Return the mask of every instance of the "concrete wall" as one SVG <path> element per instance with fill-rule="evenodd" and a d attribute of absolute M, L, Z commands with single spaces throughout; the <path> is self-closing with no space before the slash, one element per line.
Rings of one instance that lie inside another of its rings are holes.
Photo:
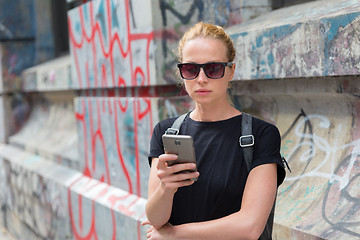
<path fill-rule="evenodd" d="M 144 219 L 144 210 L 149 170 L 147 159 L 148 146 L 154 124 L 161 119 L 185 112 L 189 107 L 189 101 L 174 85 L 177 81 L 173 70 L 168 68 L 176 60 L 171 52 L 177 41 L 186 28 L 201 19 L 229 26 L 254 16 L 259 12 L 269 11 L 268 2 L 263 4 L 256 1 L 254 7 L 242 5 L 236 1 L 176 1 L 172 4 L 165 1 L 93 1 L 69 11 L 69 40 L 71 51 L 70 55 L 31 67 L 22 72 L 22 92 L 31 96 L 31 112 L 26 125 L 8 138 L 8 144 L 1 145 L 1 163 L 5 170 L 0 175 L 4 183 L 1 194 L 3 214 L 2 222 L 18 239 L 92 239 L 107 239 L 111 237 L 118 239 L 145 239 L 145 229 L 140 227 L 140 221 Z M 246 10 L 246 15 L 240 12 Z M 64 227 L 59 231 L 59 225 Z"/>
<path fill-rule="evenodd" d="M 356 223 L 358 219 L 358 211 L 356 207 L 358 193 L 357 189 L 360 141 L 359 136 L 359 101 L 358 94 L 360 83 L 356 77 L 338 77 L 336 78 L 320 78 L 273 80 L 259 81 L 256 85 L 251 81 L 247 81 L 236 86 L 241 94 L 236 100 L 238 105 L 247 111 L 277 125 L 282 136 L 282 144 L 281 153 L 289 162 L 292 172 L 288 172 L 285 181 L 279 188 L 275 213 L 275 226 L 274 231 L 275 239 L 312 239 L 313 236 L 322 239 L 353 239 L 359 236 L 360 226 Z"/>
<path fill-rule="evenodd" d="M 52 162 L 39 156 L 8 145 L 0 145 L 2 158 L 0 162 L 2 171 L 0 175 L 2 186 L 1 203 L 8 206 L 3 209 L 3 216 L 0 220 L 3 225 L 18 239 L 112 239 L 146 239 L 145 229 L 141 229 L 138 221 L 143 215 L 144 200 L 127 192 L 83 175 L 77 171 Z"/>
<path fill-rule="evenodd" d="M 10 1 L 0 0 L 0 97 L 2 100 L 0 102 L 0 143 L 6 142 L 8 137 L 16 132 L 23 125 L 18 125 L 27 119 L 27 110 L 14 103 L 19 102 L 19 99 L 27 99 L 27 96 L 19 96 L 19 92 L 23 88 L 22 73 L 25 69 L 30 67 L 40 62 L 45 61 L 53 57 L 54 49 L 51 28 L 50 9 L 51 3 L 46 0 L 36 0 Z M 37 8 L 42 11 L 42 14 L 36 14 Z"/>
<path fill-rule="evenodd" d="M 117 1 L 93 1 L 73 10 L 69 11 L 69 33 L 71 53 L 71 58 L 73 69 L 72 75 L 75 84 L 73 88 L 98 88 L 171 84 L 176 83 L 175 66 L 176 59 L 173 51 L 176 46 L 177 41 L 190 25 L 200 20 L 208 21 L 218 24 L 228 26 L 240 23 L 269 10 L 269 1 L 214 1 L 210 0 L 204 1 L 191 0 L 170 2 L 162 0 L 144 1 L 140 0 L 127 2 Z"/>
<path fill-rule="evenodd" d="M 357 1 L 325 1 L 319 1 L 272 12 L 248 23 L 228 29 L 236 43 L 238 51 L 236 78 L 247 80 L 234 91 L 243 94 L 238 103 L 247 110 L 262 118 L 275 123 L 280 129 L 282 136 L 282 153 L 288 160 L 292 169 L 278 193 L 275 218 L 276 226 L 274 233 L 277 239 L 354 239 L 360 236 L 359 214 L 357 208 L 359 191 L 357 188 L 360 147 L 359 130 L 359 92 L 360 82 L 358 76 L 360 72 L 359 40 L 360 6 Z"/>
<path fill-rule="evenodd" d="M 359 4 L 353 0 L 341 1 L 331 0 L 308 3 L 268 13 L 272 4 L 268 1 L 224 1 L 210 0 L 162 1 L 128 1 L 111 0 L 107 1 L 92 1 L 68 12 L 70 55 L 22 71 L 23 93 L 32 109 L 25 126 L 18 129 L 7 139 L 8 143 L 0 145 L 0 174 L 2 214 L 0 223 L 5 226 L 19 239 L 146 239 L 146 229 L 139 226 L 145 215 L 144 211 L 149 170 L 147 156 L 152 128 L 159 120 L 186 112 L 191 106 L 190 100 L 175 86 L 178 81 L 174 68 L 176 61 L 173 51 L 179 38 L 188 27 L 201 19 L 226 26 L 237 47 L 236 74 L 233 85 L 235 107 L 278 125 L 282 136 L 282 154 L 289 160 L 291 170 L 278 192 L 275 220 L 274 239 L 351 239 L 359 236 L 357 179 L 359 166 L 359 68 Z M 12 106 L 8 100 L 3 106 Z"/>

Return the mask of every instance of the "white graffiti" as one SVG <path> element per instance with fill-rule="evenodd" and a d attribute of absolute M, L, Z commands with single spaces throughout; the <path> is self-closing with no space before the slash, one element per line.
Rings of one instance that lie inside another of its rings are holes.
<path fill-rule="evenodd" d="M 337 126 L 335 134 L 331 134 L 333 143 L 332 144 L 325 138 L 315 133 L 307 133 L 303 132 L 306 123 L 309 122 L 316 124 L 317 129 L 325 129 L 330 132 L 331 123 L 327 117 L 315 114 L 303 118 L 296 126 L 294 130 L 295 136 L 302 140 L 300 143 L 293 147 L 287 158 L 291 161 L 300 161 L 302 164 L 312 160 L 315 155 L 319 156 L 322 152 L 324 157 L 321 161 L 317 161 L 318 163 L 315 168 L 311 169 L 300 175 L 292 175 L 286 178 L 286 181 L 294 181 L 308 177 L 320 177 L 329 179 L 329 183 L 333 183 L 335 181 L 339 182 L 341 189 L 345 188 L 349 182 L 351 172 L 358 156 L 360 156 L 360 138 L 349 143 L 345 144 L 340 143 L 339 140 L 343 133 L 343 127 L 341 123 Z M 347 149 L 351 149 L 350 160 L 348 164 L 340 176 L 335 173 L 335 169 L 338 165 L 340 161 L 338 158 L 339 152 L 343 152 Z M 300 157 L 299 156 L 295 156 L 301 147 L 307 147 L 307 150 L 303 151 Z M 326 172 L 322 170 L 325 165 L 328 167 L 330 166 L 330 170 Z"/>

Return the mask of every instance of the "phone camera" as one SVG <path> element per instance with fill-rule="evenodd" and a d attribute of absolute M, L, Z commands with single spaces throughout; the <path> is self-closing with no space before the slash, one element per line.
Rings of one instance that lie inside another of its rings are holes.
<path fill-rule="evenodd" d="M 182 145 L 181 144 L 181 141 L 177 139 L 175 141 L 175 145 L 178 146 Z"/>

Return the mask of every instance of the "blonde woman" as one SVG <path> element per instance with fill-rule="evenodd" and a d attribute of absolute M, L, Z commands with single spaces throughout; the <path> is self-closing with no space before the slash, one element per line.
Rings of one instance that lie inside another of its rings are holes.
<path fill-rule="evenodd" d="M 172 118 L 161 121 L 155 126 L 150 145 L 149 159 L 151 166 L 148 188 L 148 201 L 146 207 L 148 222 L 143 224 L 151 224 L 147 237 L 152 240 L 167 239 L 258 239 L 263 231 L 275 199 L 277 188 L 282 182 L 285 176 L 280 153 L 280 135 L 278 129 L 273 125 L 253 117 L 253 134 L 256 140 L 254 146 L 253 163 L 249 174 L 244 161 L 243 153 L 238 141 L 241 133 L 241 123 L 242 113 L 229 102 L 227 91 L 228 86 L 234 75 L 235 69 L 234 59 L 236 52 L 232 41 L 223 28 L 215 25 L 200 22 L 186 32 L 180 42 L 178 47 L 179 61 L 178 68 L 188 94 L 195 103 L 195 107 L 181 125 L 180 134 L 193 136 L 198 171 L 193 172 L 177 173 L 186 170 L 195 169 L 194 163 L 177 164 L 172 166 L 167 165 L 168 160 L 174 160 L 178 157 L 173 154 L 164 154 L 162 136 L 177 118 Z M 195 182 L 188 179 L 199 178 Z"/>

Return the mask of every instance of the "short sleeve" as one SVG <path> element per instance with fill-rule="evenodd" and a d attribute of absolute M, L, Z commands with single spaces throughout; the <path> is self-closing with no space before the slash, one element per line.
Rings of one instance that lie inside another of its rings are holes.
<path fill-rule="evenodd" d="M 254 137 L 255 137 L 254 153 L 253 154 L 254 158 L 252 168 L 264 164 L 273 163 L 277 163 L 277 186 L 281 185 L 285 177 L 285 171 L 282 159 L 280 152 L 281 140 L 280 134 L 276 126 L 268 123 L 259 127 Z"/>

